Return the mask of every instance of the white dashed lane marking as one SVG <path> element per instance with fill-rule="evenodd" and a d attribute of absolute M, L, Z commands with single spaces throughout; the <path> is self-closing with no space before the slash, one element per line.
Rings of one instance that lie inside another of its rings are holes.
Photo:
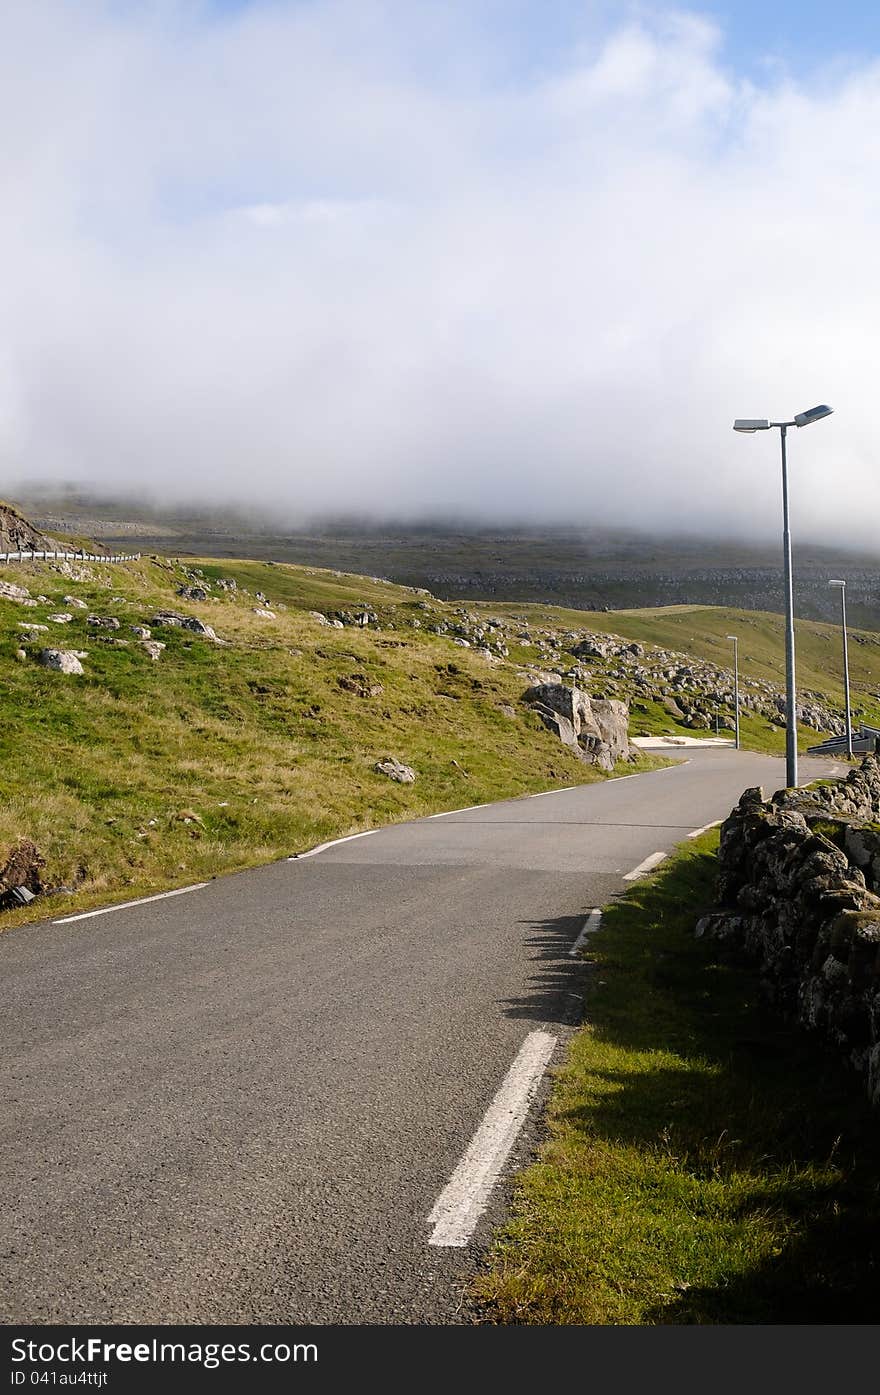
<path fill-rule="evenodd" d="M 665 859 L 667 855 L 665 851 L 659 851 L 652 854 L 634 869 L 628 873 L 623 878 L 624 882 L 634 880 L 651 871 Z"/>

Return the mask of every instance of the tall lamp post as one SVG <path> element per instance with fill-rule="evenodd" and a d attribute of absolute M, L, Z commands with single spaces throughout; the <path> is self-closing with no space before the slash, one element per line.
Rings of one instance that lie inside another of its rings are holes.
<path fill-rule="evenodd" d="M 728 635 L 727 639 L 733 641 L 734 651 L 734 689 L 735 711 L 735 749 L 740 750 L 740 712 L 738 678 L 738 638 L 734 635 Z"/>
<path fill-rule="evenodd" d="M 780 428 L 782 473 L 783 515 L 783 547 L 786 602 L 786 786 L 795 789 L 798 784 L 793 600 L 786 445 L 787 429 L 792 426 L 803 427 L 831 414 L 833 409 L 826 405 L 819 405 L 795 416 L 790 422 L 772 422 L 766 419 L 736 419 L 733 430 L 748 434 L 774 428 Z"/>
<path fill-rule="evenodd" d="M 853 758 L 850 689 L 848 662 L 848 648 L 846 618 L 846 605 L 845 601 L 846 581 L 839 579 L 833 579 L 829 581 L 829 586 L 840 589 L 841 605 L 841 621 L 843 645 L 843 656 L 846 718 L 847 752 L 849 759 Z"/>

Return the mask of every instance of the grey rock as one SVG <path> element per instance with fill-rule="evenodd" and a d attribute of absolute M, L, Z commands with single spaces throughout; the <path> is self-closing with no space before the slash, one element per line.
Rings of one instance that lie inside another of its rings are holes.
<path fill-rule="evenodd" d="M 0 579 L 0 598 L 6 599 L 17 602 L 21 602 L 30 599 L 30 594 L 29 589 L 24 587 L 20 587 L 12 583 Z"/>
<path fill-rule="evenodd" d="M 404 784 L 413 784 L 416 778 L 416 773 L 412 768 L 393 757 L 389 757 L 376 763 L 373 768 L 376 772 L 382 774 L 395 781 Z"/>
<path fill-rule="evenodd" d="M 627 759 L 630 754 L 628 735 L 628 706 L 620 700 L 592 698 L 576 687 L 553 682 L 534 685 L 524 693 L 524 701 L 531 705 L 547 726 L 557 734 L 560 740 L 582 758 L 610 772 L 618 760 Z"/>
<path fill-rule="evenodd" d="M 190 616 L 184 616 L 172 611 L 163 610 L 158 612 L 154 615 L 151 623 L 155 626 L 163 626 L 181 628 L 216 642 L 220 642 L 214 630 L 196 617 Z"/>
<path fill-rule="evenodd" d="M 84 671 L 77 654 L 72 651 L 63 651 L 55 649 L 42 649 L 37 657 L 40 664 L 48 669 L 70 675 L 82 675 Z"/>

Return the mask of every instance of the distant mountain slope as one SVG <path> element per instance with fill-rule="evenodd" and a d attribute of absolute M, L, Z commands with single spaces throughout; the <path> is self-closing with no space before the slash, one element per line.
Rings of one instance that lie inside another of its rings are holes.
<path fill-rule="evenodd" d="M 781 543 L 641 533 L 586 525 L 526 527 L 336 519 L 313 524 L 261 517 L 247 510 L 213 505 L 162 508 L 130 500 L 95 497 L 84 491 L 42 491 L 32 488 L 18 491 L 23 502 L 41 527 L 97 537 L 110 549 L 129 550 L 135 542 L 140 551 L 185 557 L 251 558 L 343 570 L 425 588 L 445 600 L 535 603 L 595 611 L 690 604 L 784 613 Z M 794 536 L 794 586 L 796 614 L 803 619 L 837 622 L 840 595 L 827 587 L 829 577 L 846 577 L 848 615 L 853 626 L 880 631 L 880 555 L 806 541 Z"/>
<path fill-rule="evenodd" d="M 32 525 L 15 506 L 0 500 L 0 552 L 27 550 L 44 550 L 55 545 L 55 540 L 44 534 Z"/>

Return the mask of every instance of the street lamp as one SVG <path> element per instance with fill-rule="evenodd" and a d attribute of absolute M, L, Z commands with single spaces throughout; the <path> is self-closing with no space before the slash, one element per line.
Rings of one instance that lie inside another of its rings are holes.
<path fill-rule="evenodd" d="M 735 709 L 735 749 L 740 750 L 740 712 L 738 678 L 738 638 L 734 635 L 726 635 L 727 639 L 733 641 L 734 651 L 734 687 Z"/>
<path fill-rule="evenodd" d="M 795 678 L 795 662 L 791 546 L 789 519 L 786 443 L 787 429 L 792 426 L 803 427 L 831 414 L 833 409 L 825 405 L 820 405 L 794 416 L 790 422 L 772 422 L 766 419 L 736 419 L 733 430 L 748 433 L 776 428 L 780 428 L 781 440 L 783 509 L 783 543 L 786 604 L 786 785 L 795 789 L 798 783 Z"/>
<path fill-rule="evenodd" d="M 841 621 L 843 644 L 843 652 L 846 722 L 847 746 L 847 752 L 849 759 L 853 759 L 850 693 L 848 662 L 848 649 L 846 619 L 846 605 L 845 601 L 846 581 L 838 579 L 830 579 L 829 586 L 840 589 L 841 605 Z"/>

